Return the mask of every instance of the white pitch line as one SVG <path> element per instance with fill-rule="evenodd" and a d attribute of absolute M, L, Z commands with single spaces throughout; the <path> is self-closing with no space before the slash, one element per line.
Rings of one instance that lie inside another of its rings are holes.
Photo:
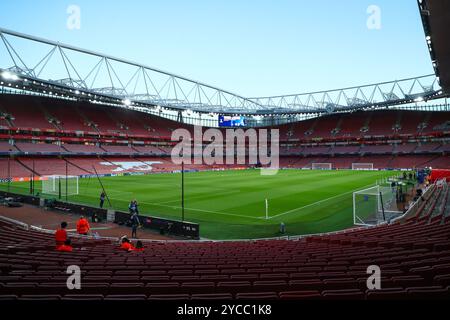
<path fill-rule="evenodd" d="M 230 213 L 213 211 L 200 209 L 190 208 L 185 207 L 186 210 L 188 210 L 200 212 L 218 214 L 220 215 L 233 216 L 245 218 L 260 220 L 264 218 L 235 214 Z M 178 206 L 162 205 L 164 204 L 156 203 L 152 203 L 139 201 L 139 203 L 157 206 L 166 207 L 171 208 L 180 209 L 183 207 Z M 111 200 L 124 201 L 123 199 L 112 198 L 110 197 Z M 82 195 L 88 197 L 95 198 L 95 196 L 86 195 Z"/>
<path fill-rule="evenodd" d="M 190 208 L 185 207 L 186 210 L 188 210 L 200 212 L 217 214 L 222 215 L 233 216 L 245 218 L 256 219 L 258 219 L 259 220 L 263 218 L 243 215 L 235 214 L 230 213 L 213 211 L 200 209 Z M 165 207 L 173 208 L 177 209 L 181 209 L 183 207 L 177 206 L 173 206 L 165 205 L 157 203 L 140 202 L 140 203 Z"/>
<path fill-rule="evenodd" d="M 373 183 L 360 188 L 358 188 L 341 194 L 340 194 L 324 199 L 318 201 L 301 207 L 295 208 L 291 210 L 272 216 L 271 216 L 268 218 L 269 220 L 280 216 L 294 212 L 308 207 L 313 206 L 317 204 L 331 200 L 335 198 L 341 197 L 341 196 L 352 193 L 357 191 L 362 190 L 361 188 L 365 188 L 369 186 L 373 185 Z"/>
<path fill-rule="evenodd" d="M 158 202 L 158 204 L 166 204 L 176 202 L 180 202 L 180 198 L 179 197 L 173 200 Z M 189 200 L 191 200 L 199 198 L 203 198 L 205 196 L 203 195 L 192 195 L 194 196 L 189 196 Z M 224 192 L 219 195 L 223 196 L 221 195 L 226 195 L 236 193 L 236 190 L 231 191 L 225 192 Z"/>

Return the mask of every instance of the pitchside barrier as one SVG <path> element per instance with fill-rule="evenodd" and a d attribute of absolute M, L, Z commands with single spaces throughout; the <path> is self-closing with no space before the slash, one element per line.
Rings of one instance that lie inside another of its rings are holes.
<path fill-rule="evenodd" d="M 140 215 L 139 218 L 141 225 L 145 228 L 156 230 L 163 234 L 180 236 L 198 240 L 200 238 L 199 231 L 199 224 L 188 222 L 184 222 L 176 220 L 172 220 L 158 217 L 148 216 L 144 216 Z M 117 211 L 115 213 L 115 222 L 122 224 L 127 224 L 130 219 L 130 214 L 125 212 Z"/>
<path fill-rule="evenodd" d="M 140 215 L 139 217 L 142 227 L 155 230 L 161 233 L 195 239 L 199 239 L 199 225 L 194 223 L 184 222 L 156 217 L 150 216 L 144 216 Z M 114 219 L 111 219 L 112 217 L 113 210 L 110 210 L 97 208 L 58 201 L 52 201 L 52 205 L 55 209 L 83 215 L 91 217 L 95 212 L 100 219 L 108 221 L 108 220 L 112 220 L 116 223 L 126 225 L 130 220 L 131 214 L 126 212 L 116 211 L 114 213 Z"/>
<path fill-rule="evenodd" d="M 92 217 L 94 213 L 101 219 L 107 221 L 110 216 L 111 218 L 111 210 L 102 209 L 88 206 L 70 203 L 49 199 L 43 199 L 41 203 L 41 198 L 28 195 L 23 195 L 0 191 L 0 196 L 14 198 L 15 201 L 37 206 L 45 206 L 55 210 Z M 139 218 L 141 223 L 144 228 L 152 229 L 165 234 L 179 236 L 196 240 L 200 238 L 199 231 L 199 224 L 150 216 L 141 216 Z M 118 211 L 114 211 L 114 222 L 126 225 L 129 220 L 131 215 L 129 213 Z"/>
<path fill-rule="evenodd" d="M 6 198 L 10 197 L 15 199 L 15 201 L 23 203 L 32 205 L 39 206 L 40 202 L 40 198 L 38 197 L 33 196 L 29 195 L 24 195 L 12 193 L 4 191 L 0 191 L 0 196 L 4 198 Z"/>
<path fill-rule="evenodd" d="M 83 205 L 74 204 L 72 203 L 68 203 L 56 200 L 48 199 L 44 199 L 44 205 L 49 208 L 61 211 L 73 213 L 81 215 L 88 217 L 92 217 L 95 213 L 101 220 L 107 220 L 107 210 L 105 209 L 96 208 Z"/>

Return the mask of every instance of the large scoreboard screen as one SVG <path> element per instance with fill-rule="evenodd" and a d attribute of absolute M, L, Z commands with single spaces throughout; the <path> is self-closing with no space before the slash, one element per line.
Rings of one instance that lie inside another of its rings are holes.
<path fill-rule="evenodd" d="M 229 116 L 219 115 L 219 127 L 241 127 L 246 126 L 246 121 L 245 117 L 241 116 Z"/>

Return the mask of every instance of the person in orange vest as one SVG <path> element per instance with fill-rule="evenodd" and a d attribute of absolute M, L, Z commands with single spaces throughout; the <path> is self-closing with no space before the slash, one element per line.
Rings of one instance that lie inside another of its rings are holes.
<path fill-rule="evenodd" d="M 57 247 L 64 244 L 67 239 L 67 231 L 66 233 L 67 222 L 62 222 L 61 224 L 61 228 L 56 231 L 55 233 L 55 237 L 56 245 Z"/>
<path fill-rule="evenodd" d="M 57 247 L 56 249 L 57 251 L 66 252 L 72 252 L 73 250 L 72 246 L 71 245 L 71 240 L 69 239 L 67 239 L 64 244 Z"/>
<path fill-rule="evenodd" d="M 133 251 L 135 249 L 133 245 L 131 243 L 129 239 L 125 237 L 123 237 L 121 241 L 121 244 L 119 248 L 126 251 Z"/>
<path fill-rule="evenodd" d="M 88 220 L 83 216 L 82 215 L 76 225 L 77 233 L 82 235 L 86 235 L 89 233 L 90 227 Z"/>

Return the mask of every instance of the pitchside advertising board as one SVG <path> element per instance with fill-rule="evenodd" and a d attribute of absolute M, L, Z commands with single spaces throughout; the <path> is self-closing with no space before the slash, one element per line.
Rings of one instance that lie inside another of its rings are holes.
<path fill-rule="evenodd" d="M 219 127 L 242 127 L 246 126 L 246 121 L 245 117 L 241 116 L 229 116 L 219 115 L 218 119 L 219 121 Z"/>

